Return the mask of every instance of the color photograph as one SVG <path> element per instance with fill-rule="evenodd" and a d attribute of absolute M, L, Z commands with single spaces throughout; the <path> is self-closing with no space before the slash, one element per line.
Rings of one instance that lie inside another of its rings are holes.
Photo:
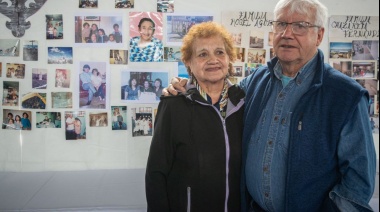
<path fill-rule="evenodd" d="M 24 79 L 25 77 L 25 64 L 11 63 L 7 63 L 6 66 L 6 76 L 7 78 L 18 79 Z"/>
<path fill-rule="evenodd" d="M 57 109 L 62 108 L 73 108 L 72 92 L 51 92 L 52 109 L 53 108 Z"/>
<path fill-rule="evenodd" d="M 108 123 L 107 112 L 96 113 L 94 112 L 90 112 L 89 115 L 90 123 L 90 127 L 107 127 L 108 125 Z"/>
<path fill-rule="evenodd" d="M 128 50 L 119 50 L 111 49 L 110 52 L 110 64 L 116 64 L 127 65 L 128 63 Z"/>
<path fill-rule="evenodd" d="M 61 116 L 61 112 L 36 112 L 36 128 L 61 128 L 62 123 Z"/>
<path fill-rule="evenodd" d="M 71 47 L 48 47 L 48 64 L 73 64 L 73 48 Z"/>
<path fill-rule="evenodd" d="M 24 41 L 23 52 L 23 60 L 26 61 L 38 61 L 38 41 L 34 40 L 26 40 L 28 41 Z"/>
<path fill-rule="evenodd" d="M 137 108 L 131 108 L 132 124 L 132 135 L 133 137 L 144 136 L 152 136 L 153 132 L 152 110 L 152 108 L 150 107 L 139 107 Z"/>
<path fill-rule="evenodd" d="M 19 110 L 3 109 L 3 120 L 2 129 L 15 130 L 31 130 L 32 128 L 31 124 L 32 122 L 32 118 L 31 111 Z"/>
<path fill-rule="evenodd" d="M 53 15 L 46 15 L 46 38 L 47 40 L 56 39 L 63 39 L 63 15 L 61 14 L 57 14 Z"/>
<path fill-rule="evenodd" d="M 127 106 L 111 106 L 112 122 L 112 130 L 127 130 Z"/>
<path fill-rule="evenodd" d="M 58 88 L 70 88 L 70 70 L 66 69 L 56 69 L 55 72 L 55 87 Z"/>
<path fill-rule="evenodd" d="M 22 96 L 21 103 L 22 108 L 27 109 L 46 109 L 46 93 L 34 93 L 30 92 L 30 93 L 25 94 Z"/>
<path fill-rule="evenodd" d="M 74 111 L 76 112 L 70 111 L 66 111 L 65 114 L 65 128 L 66 140 L 81 140 L 86 139 L 86 116 L 85 118 L 86 112 L 84 111 Z"/>
<path fill-rule="evenodd" d="M 134 0 L 115 0 L 115 8 L 124 9 L 133 9 L 134 7 Z"/>
<path fill-rule="evenodd" d="M 2 105 L 5 106 L 18 106 L 19 104 L 19 82 L 17 81 L 3 81 L 3 94 Z"/>
<path fill-rule="evenodd" d="M 46 89 L 47 87 L 47 69 L 39 68 L 33 68 L 32 71 L 32 88 L 35 89 Z"/>
<path fill-rule="evenodd" d="M 20 52 L 20 39 L 0 39 L 0 56 L 5 56 L 18 57 Z"/>
<path fill-rule="evenodd" d="M 352 53 L 353 55 L 352 48 L 352 42 L 330 42 L 330 58 L 333 59 L 352 59 Z"/>

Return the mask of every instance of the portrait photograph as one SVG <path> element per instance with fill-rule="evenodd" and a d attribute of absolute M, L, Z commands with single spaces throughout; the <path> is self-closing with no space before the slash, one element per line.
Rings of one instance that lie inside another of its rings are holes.
<path fill-rule="evenodd" d="M 109 89 L 109 85 L 108 81 L 109 77 L 109 68 L 106 62 L 81 61 L 77 67 L 77 79 L 76 84 L 77 90 L 76 95 L 78 98 L 79 108 L 84 109 L 104 109 L 109 108 L 108 105 L 109 100 L 108 96 Z"/>
<path fill-rule="evenodd" d="M 124 9 L 133 9 L 134 7 L 134 1 L 136 0 L 115 0 L 115 8 Z"/>
<path fill-rule="evenodd" d="M 352 42 L 330 42 L 330 54 L 329 58 L 332 59 L 352 59 Z"/>
<path fill-rule="evenodd" d="M 355 60 L 374 60 L 378 59 L 379 45 L 379 41 L 377 40 L 354 40 L 353 42 L 352 40 L 352 45 L 353 55 L 352 59 Z"/>
<path fill-rule="evenodd" d="M 73 105 L 72 92 L 51 92 L 51 94 L 52 108 L 56 109 L 69 108 L 73 108 Z"/>
<path fill-rule="evenodd" d="M 213 21 L 213 16 L 209 16 L 205 15 L 205 16 L 183 15 L 167 15 L 166 22 L 167 26 L 166 35 L 166 41 L 168 45 L 175 45 L 179 46 L 182 44 L 182 40 L 189 30 L 193 25 L 204 22 Z"/>
<path fill-rule="evenodd" d="M 98 8 L 98 0 L 79 0 L 79 8 L 83 8 L 92 9 Z"/>
<path fill-rule="evenodd" d="M 162 93 L 162 89 L 168 86 L 168 71 L 152 70 L 153 71 L 123 70 L 121 73 L 121 100 L 124 101 L 134 103 L 156 103 L 160 101 L 160 97 Z"/>
<path fill-rule="evenodd" d="M 138 107 L 136 108 L 131 108 L 132 128 L 132 137 L 147 136 L 152 136 L 153 132 L 152 108 L 150 107 Z"/>
<path fill-rule="evenodd" d="M 244 48 L 238 47 L 234 47 L 234 51 L 236 52 L 237 57 L 235 63 L 241 62 L 245 62 L 246 49 Z"/>
<path fill-rule="evenodd" d="M 243 33 L 241 32 L 232 32 L 231 35 L 235 46 L 240 47 L 242 43 L 242 39 Z"/>
<path fill-rule="evenodd" d="M 95 112 L 91 112 L 89 113 L 90 127 L 107 127 L 108 125 L 108 123 L 107 112 L 98 112 L 100 113 Z"/>
<path fill-rule="evenodd" d="M 47 87 L 47 69 L 39 68 L 32 68 L 32 88 L 35 89 L 46 89 Z"/>
<path fill-rule="evenodd" d="M 48 64 L 73 64 L 73 48 L 71 47 L 48 47 Z"/>
<path fill-rule="evenodd" d="M 260 49 L 264 47 L 264 31 L 262 31 L 254 30 L 250 32 L 249 47 L 252 48 L 260 48 Z"/>
<path fill-rule="evenodd" d="M 34 40 L 26 40 L 28 41 L 24 41 L 23 52 L 23 60 L 26 61 L 38 61 L 38 41 Z"/>
<path fill-rule="evenodd" d="M 66 140 L 81 140 L 86 139 L 86 112 L 84 111 L 65 111 L 65 130 Z"/>
<path fill-rule="evenodd" d="M 55 87 L 58 88 L 70 88 L 70 78 L 71 74 L 69 69 L 56 69 L 55 72 Z"/>
<path fill-rule="evenodd" d="M 36 112 L 36 128 L 61 128 L 62 123 L 61 112 Z"/>
<path fill-rule="evenodd" d="M 6 66 L 6 76 L 7 78 L 18 79 L 24 79 L 25 77 L 25 64 L 11 63 L 7 63 Z"/>
<path fill-rule="evenodd" d="M 116 64 L 127 65 L 128 63 L 128 50 L 119 50 L 111 49 L 110 52 L 110 64 Z"/>
<path fill-rule="evenodd" d="M 177 62 L 181 61 L 181 50 L 180 52 L 181 47 L 175 46 L 167 46 L 169 47 L 164 47 L 164 62 Z"/>
<path fill-rule="evenodd" d="M 130 62 L 163 62 L 163 24 L 162 13 L 152 12 L 129 12 L 129 19 L 130 23 L 129 32 L 130 32 L 129 55 Z"/>
<path fill-rule="evenodd" d="M 19 104 L 19 82 L 17 81 L 3 81 L 3 94 L 2 105 L 5 106 L 18 106 Z"/>
<path fill-rule="evenodd" d="M 113 14 L 100 16 L 99 15 L 87 14 L 88 15 L 75 16 L 75 43 L 78 44 L 85 45 L 86 47 L 97 46 L 121 45 L 123 42 L 123 33 L 122 35 L 123 18 L 122 14 L 118 15 Z"/>
<path fill-rule="evenodd" d="M 3 120 L 2 129 L 15 130 L 31 130 L 32 128 L 31 124 L 32 122 L 32 116 L 31 111 L 20 110 L 4 109 L 3 110 Z"/>
<path fill-rule="evenodd" d="M 377 76 L 376 62 L 374 61 L 353 61 L 353 76 L 351 76 L 355 79 L 375 79 Z"/>
<path fill-rule="evenodd" d="M 157 12 L 166 13 L 173 13 L 174 11 L 174 0 L 157 0 Z"/>
<path fill-rule="evenodd" d="M 20 52 L 20 39 L 0 39 L 0 56 L 5 56 L 10 57 L 8 56 L 14 57 L 18 57 Z"/>
<path fill-rule="evenodd" d="M 111 106 L 112 130 L 127 130 L 127 106 Z"/>
<path fill-rule="evenodd" d="M 52 15 L 46 15 L 46 38 L 47 40 L 58 39 L 63 39 L 63 15 L 61 14 L 56 14 Z"/>
<path fill-rule="evenodd" d="M 266 64 L 266 50 L 264 49 L 248 49 L 248 54 L 247 63 L 255 63 Z"/>
<path fill-rule="evenodd" d="M 22 96 L 21 103 L 22 108 L 27 109 L 46 109 L 46 93 L 37 93 L 31 92 L 26 94 L 25 94 Z"/>

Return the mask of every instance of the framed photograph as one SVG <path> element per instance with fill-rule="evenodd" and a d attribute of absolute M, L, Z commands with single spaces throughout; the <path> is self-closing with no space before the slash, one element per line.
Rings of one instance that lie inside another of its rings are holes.
<path fill-rule="evenodd" d="M 124 101 L 134 103 L 158 103 L 164 87 L 168 86 L 168 71 L 154 70 L 123 70 L 121 73 L 121 100 Z"/>
<path fill-rule="evenodd" d="M 70 70 L 68 69 L 56 69 L 55 72 L 55 87 L 58 88 L 70 88 Z"/>
<path fill-rule="evenodd" d="M 121 14 L 100 15 L 86 14 L 84 15 L 83 14 L 75 16 L 75 43 L 78 45 L 84 45 L 88 47 L 93 46 L 121 45 L 123 42 L 122 28 L 123 24 L 123 15 Z"/>
<path fill-rule="evenodd" d="M 105 62 L 81 61 L 78 66 L 77 77 L 77 90 L 76 94 L 79 104 L 79 108 L 84 109 L 104 109 L 109 108 L 109 65 Z"/>
<path fill-rule="evenodd" d="M 66 111 L 65 114 L 65 128 L 66 140 L 73 140 L 86 139 L 86 112 L 84 111 Z"/>
<path fill-rule="evenodd" d="M 52 108 L 58 109 L 59 108 L 73 108 L 73 105 L 72 92 L 51 92 Z"/>
<path fill-rule="evenodd" d="M 32 71 L 32 88 L 35 89 L 46 89 L 47 85 L 47 69 L 37 68 L 33 68 Z"/>
<path fill-rule="evenodd" d="M 169 45 L 180 46 L 182 43 L 182 39 L 193 25 L 204 22 L 213 21 L 213 16 L 209 15 L 197 15 L 199 16 L 191 15 L 167 15 L 166 18 L 166 22 L 167 28 L 166 33 L 166 39 L 167 45 Z"/>
<path fill-rule="evenodd" d="M 0 39 L 0 56 L 5 56 L 18 57 L 20 52 L 20 39 Z"/>
<path fill-rule="evenodd" d="M 23 52 L 23 60 L 26 61 L 38 61 L 38 41 L 34 40 L 26 40 L 28 41 L 24 41 Z"/>
<path fill-rule="evenodd" d="M 15 130 L 31 130 L 32 128 L 31 124 L 32 122 L 32 118 L 31 111 L 20 110 L 4 109 L 3 110 L 3 120 L 2 129 Z"/>
<path fill-rule="evenodd" d="M 46 15 L 46 39 L 50 40 L 53 39 L 63 39 L 63 18 L 62 14 L 56 14 L 52 15 Z"/>
<path fill-rule="evenodd" d="M 139 107 L 135 108 L 131 108 L 132 124 L 132 135 L 133 137 L 144 136 L 152 136 L 153 132 L 153 122 L 152 120 L 153 112 L 151 107 Z"/>
<path fill-rule="evenodd" d="M 112 130 L 127 130 L 127 106 L 111 106 L 112 125 Z"/>
<path fill-rule="evenodd" d="M 36 112 L 36 128 L 61 128 L 62 123 L 61 116 L 62 115 L 61 112 Z"/>
<path fill-rule="evenodd" d="M 3 94 L 2 105 L 5 106 L 18 106 L 19 104 L 19 82 L 17 81 L 3 81 Z"/>
<path fill-rule="evenodd" d="M 73 64 L 73 48 L 71 47 L 48 47 L 48 64 Z"/>
<path fill-rule="evenodd" d="M 107 127 L 108 125 L 108 123 L 107 112 L 100 112 L 98 113 L 94 112 L 90 112 L 89 116 L 90 122 L 90 127 Z"/>
<path fill-rule="evenodd" d="M 25 94 L 22 96 L 21 107 L 25 109 L 46 109 L 46 93 L 35 93 L 30 92 L 30 93 Z"/>
<path fill-rule="evenodd" d="M 7 63 L 6 65 L 7 73 L 6 71 L 6 76 L 7 78 L 18 79 L 24 79 L 25 77 L 25 64 L 11 63 Z"/>

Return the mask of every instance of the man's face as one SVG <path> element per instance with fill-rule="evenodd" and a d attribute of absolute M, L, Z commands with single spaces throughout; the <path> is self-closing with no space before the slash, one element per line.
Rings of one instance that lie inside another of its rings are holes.
<path fill-rule="evenodd" d="M 274 39 L 273 41 L 274 51 L 276 55 L 279 59 L 282 64 L 295 64 L 297 68 L 300 68 L 310 60 L 314 55 L 323 38 L 324 28 L 309 27 L 305 34 L 301 35 L 296 35 L 293 33 L 291 25 L 289 24 L 283 33 L 274 33 Z M 290 14 L 286 9 L 278 15 L 276 21 L 280 21 L 289 23 L 301 21 L 309 22 L 310 24 L 314 25 L 314 20 L 310 20 L 306 15 L 296 14 L 298 13 Z"/>
<path fill-rule="evenodd" d="M 90 69 L 88 68 L 83 68 L 84 72 L 88 73 Z"/>

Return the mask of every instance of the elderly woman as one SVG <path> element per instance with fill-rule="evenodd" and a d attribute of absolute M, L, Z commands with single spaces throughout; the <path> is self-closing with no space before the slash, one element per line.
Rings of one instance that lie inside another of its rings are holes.
<path fill-rule="evenodd" d="M 140 36 L 133 37 L 130 41 L 130 62 L 161 62 L 163 59 L 163 45 L 162 41 L 154 37 L 155 29 L 155 24 L 153 20 L 149 18 L 142 18 L 139 22 L 138 27 Z"/>
<path fill-rule="evenodd" d="M 190 82 L 187 86 L 187 92 L 175 96 L 161 97 L 155 122 L 155 128 L 148 160 L 146 174 L 146 191 L 148 207 L 148 211 L 240 211 L 240 191 L 241 145 L 243 124 L 244 102 L 244 92 L 238 87 L 230 84 L 228 77 L 233 75 L 232 63 L 236 58 L 236 54 L 233 49 L 233 41 L 228 31 L 218 24 L 211 22 L 194 25 L 183 39 L 182 54 L 182 59 L 191 78 Z"/>

